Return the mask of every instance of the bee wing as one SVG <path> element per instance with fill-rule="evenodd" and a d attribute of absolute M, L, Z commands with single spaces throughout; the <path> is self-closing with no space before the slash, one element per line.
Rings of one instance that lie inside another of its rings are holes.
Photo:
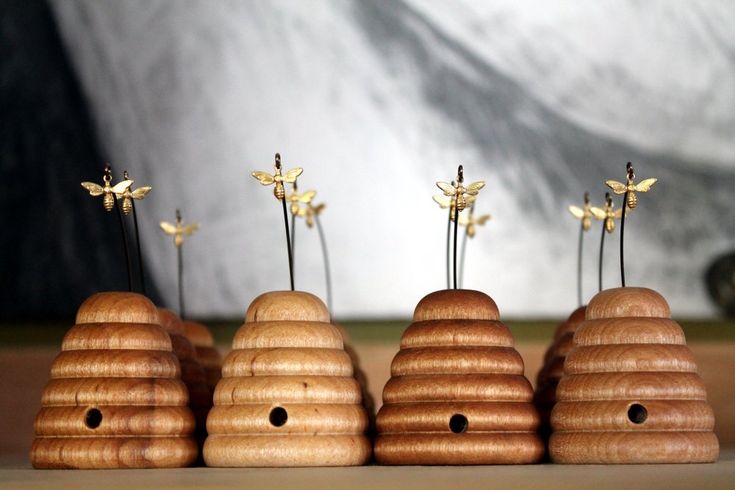
<path fill-rule="evenodd" d="M 465 226 L 469 224 L 470 223 L 470 219 L 467 216 L 460 214 L 459 219 L 459 221 L 458 221 L 460 225 Z"/>
<path fill-rule="evenodd" d="M 492 218 L 490 214 L 486 214 L 481 216 L 476 219 L 476 223 L 479 225 L 483 225 Z"/>
<path fill-rule="evenodd" d="M 172 224 L 167 222 L 160 222 L 160 227 L 166 234 L 173 235 L 176 233 L 176 229 L 175 225 Z"/>
<path fill-rule="evenodd" d="M 623 212 L 622 208 L 613 212 L 613 217 L 616 219 L 620 219 L 622 216 L 622 212 Z M 626 214 L 627 216 L 627 211 Z"/>
<path fill-rule="evenodd" d="M 95 183 L 89 182 L 81 182 L 81 186 L 88 191 L 91 196 L 98 196 L 103 195 L 104 191 L 103 187 Z"/>
<path fill-rule="evenodd" d="M 283 182 L 291 183 L 295 182 L 297 177 L 302 174 L 303 170 L 303 168 L 297 167 L 293 169 L 292 169 L 287 172 L 283 178 Z"/>
<path fill-rule="evenodd" d="M 485 186 L 485 182 L 483 181 L 479 181 L 469 184 L 466 188 L 466 193 L 470 195 L 475 195 Z"/>
<path fill-rule="evenodd" d="M 308 191 L 299 196 L 299 201 L 303 202 L 304 203 L 308 203 L 312 201 L 316 194 L 316 191 Z"/>
<path fill-rule="evenodd" d="M 590 211 L 595 218 L 599 220 L 604 220 L 606 217 L 606 213 L 603 209 L 596 207 L 592 207 L 591 206 Z"/>
<path fill-rule="evenodd" d="M 470 195 L 466 197 L 465 200 L 466 205 L 470 205 L 476 201 L 477 197 L 476 195 Z"/>
<path fill-rule="evenodd" d="M 273 184 L 274 180 L 274 176 L 265 172 L 258 171 L 254 171 L 250 174 L 255 178 L 263 185 L 268 185 Z"/>
<path fill-rule="evenodd" d="M 194 232 L 198 230 L 200 225 L 198 223 L 194 223 L 183 227 L 182 232 L 186 234 L 186 235 L 190 235 L 194 233 Z"/>
<path fill-rule="evenodd" d="M 443 192 L 445 196 L 454 196 L 456 193 L 456 188 L 450 184 L 445 182 L 436 182 L 436 184 Z"/>
<path fill-rule="evenodd" d="M 657 182 L 657 178 L 650 178 L 642 181 L 635 186 L 635 190 L 639 192 L 646 192 Z"/>
<path fill-rule="evenodd" d="M 314 215 L 318 215 L 319 214 L 323 211 L 326 206 L 326 204 L 324 203 L 320 203 L 320 204 L 314 207 L 311 207 L 312 214 Z"/>
<path fill-rule="evenodd" d="M 608 187 L 612 189 L 615 194 L 624 194 L 627 188 L 625 184 L 618 182 L 614 180 L 607 180 L 605 183 Z"/>
<path fill-rule="evenodd" d="M 584 216 L 584 211 L 580 208 L 578 206 L 570 205 L 568 208 L 569 212 L 576 218 L 581 220 Z"/>
<path fill-rule="evenodd" d="M 290 208 L 292 214 L 294 215 L 298 215 L 301 208 L 297 202 L 292 202 Z"/>
<path fill-rule="evenodd" d="M 132 197 L 135 199 L 140 200 L 144 198 L 147 194 L 149 192 L 152 190 L 152 186 L 146 186 L 135 189 L 132 193 Z"/>
<path fill-rule="evenodd" d="M 435 196 L 437 195 L 431 197 L 442 209 L 444 209 L 448 208 L 451 204 L 451 199 L 449 199 L 443 196 Z"/>
<path fill-rule="evenodd" d="M 133 180 L 125 180 L 118 183 L 114 186 L 112 188 L 112 192 L 116 194 L 121 194 L 125 192 L 134 182 Z"/>

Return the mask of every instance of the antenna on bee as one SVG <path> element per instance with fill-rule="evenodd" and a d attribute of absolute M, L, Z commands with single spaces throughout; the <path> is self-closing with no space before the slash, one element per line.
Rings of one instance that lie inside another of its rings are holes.
<path fill-rule="evenodd" d="M 114 207 L 116 208 L 120 226 L 126 263 L 128 280 L 128 289 L 131 293 L 133 290 L 133 277 L 128 242 L 126 227 L 123 218 L 122 210 L 117 200 L 113 195 Z M 111 183 L 112 177 L 112 170 L 110 165 L 108 162 L 105 166 L 104 175 L 104 180 L 106 184 Z"/>
<path fill-rule="evenodd" d="M 144 263 L 141 248 L 141 241 L 135 205 L 135 200 L 143 198 L 151 188 L 149 187 L 142 187 L 131 193 L 131 189 L 129 186 L 124 193 L 118 196 L 118 201 L 121 197 L 123 200 L 123 214 L 127 214 L 126 207 L 129 203 L 130 208 L 133 217 L 136 245 L 141 285 L 141 290 L 144 296 L 146 293 L 146 287 L 144 269 Z M 123 173 L 123 180 L 129 180 L 129 176 L 126 169 Z"/>

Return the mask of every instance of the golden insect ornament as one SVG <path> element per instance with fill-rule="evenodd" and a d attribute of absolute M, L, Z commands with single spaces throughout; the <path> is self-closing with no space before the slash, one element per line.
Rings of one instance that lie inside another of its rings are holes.
<path fill-rule="evenodd" d="M 657 182 L 657 178 L 649 178 L 644 180 L 637 184 L 634 183 L 635 176 L 631 162 L 628 162 L 627 167 L 627 180 L 626 184 L 613 180 L 607 180 L 605 183 L 614 193 L 619 195 L 627 193 L 626 204 L 628 208 L 633 209 L 637 206 L 638 199 L 636 193 L 639 192 L 645 193 Z"/>
<path fill-rule="evenodd" d="M 133 184 L 133 180 L 124 180 L 114 185 L 111 184 L 112 178 L 111 168 L 108 164 L 105 168 L 103 179 L 104 186 L 91 182 L 81 182 L 81 186 L 88 191 L 90 195 L 94 197 L 103 196 L 103 206 L 105 210 L 109 212 L 113 209 L 115 201 L 115 195 L 122 194 Z"/>
<path fill-rule="evenodd" d="M 589 193 L 585 192 L 584 197 L 584 202 L 583 207 L 579 207 L 571 204 L 568 208 L 569 212 L 577 219 L 581 220 L 581 226 L 584 231 L 588 231 L 591 227 L 592 216 L 593 214 L 591 210 L 592 209 L 589 196 Z"/>
<path fill-rule="evenodd" d="M 152 186 L 145 186 L 132 190 L 132 185 L 127 187 L 121 192 L 114 192 L 118 200 L 122 202 L 121 207 L 124 215 L 129 215 L 132 210 L 133 204 L 132 199 L 141 200 L 152 190 Z M 123 175 L 125 182 L 129 180 L 128 172 L 124 170 Z M 131 184 L 135 181 L 130 180 Z"/>
<path fill-rule="evenodd" d="M 184 239 L 184 235 L 190 236 L 199 229 L 200 225 L 197 223 L 193 223 L 188 225 L 184 225 L 179 211 L 177 209 L 176 216 L 176 223 L 172 224 L 164 221 L 160 223 L 160 227 L 165 233 L 174 237 L 174 244 L 178 249 L 183 243 Z"/>
<path fill-rule="evenodd" d="M 477 216 L 474 215 L 474 205 L 471 205 L 468 216 L 460 216 L 459 220 L 459 224 L 466 227 L 466 234 L 469 238 L 473 238 L 476 234 L 476 227 L 480 226 L 484 226 L 491 218 L 491 214 L 488 214 Z"/>
<path fill-rule="evenodd" d="M 462 166 L 460 166 L 455 184 L 453 185 L 449 183 L 440 181 L 435 184 L 442 190 L 445 196 L 454 198 L 453 200 L 458 212 L 462 211 L 473 202 L 479 192 L 485 185 L 485 181 L 480 181 L 474 182 L 465 187 L 463 184 L 463 179 Z M 441 207 L 443 203 L 439 203 Z"/>
<path fill-rule="evenodd" d="M 605 230 L 609 233 L 613 232 L 615 228 L 615 219 L 620 219 L 624 210 L 620 209 L 614 210 L 614 204 L 610 194 L 606 192 L 606 202 L 604 208 L 592 207 L 589 209 L 593 215 L 597 220 L 604 221 Z M 626 215 L 628 212 L 626 209 Z"/>
<path fill-rule="evenodd" d="M 279 200 L 284 200 L 285 196 L 285 192 L 284 183 L 294 183 L 299 175 L 303 172 L 303 168 L 297 167 L 288 171 L 283 176 L 281 166 L 281 159 L 280 154 L 277 153 L 275 157 L 275 173 L 272 175 L 266 172 L 258 171 L 254 171 L 250 174 L 259 181 L 264 186 L 275 184 L 274 191 L 274 196 Z"/>
<path fill-rule="evenodd" d="M 303 217 L 307 215 L 309 205 L 315 196 L 317 192 L 312 190 L 299 194 L 298 189 L 297 182 L 294 180 L 292 191 L 287 197 L 288 202 L 290 203 L 290 209 L 292 214 L 299 217 Z M 306 206 L 302 208 L 301 204 L 305 204 Z"/>

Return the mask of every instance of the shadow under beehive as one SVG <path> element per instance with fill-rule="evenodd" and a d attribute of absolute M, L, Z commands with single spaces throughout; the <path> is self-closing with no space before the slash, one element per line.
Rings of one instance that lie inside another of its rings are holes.
<path fill-rule="evenodd" d="M 266 293 L 255 299 L 248 308 L 244 325 L 238 330 L 233 341 L 233 349 L 224 360 L 221 379 L 214 392 L 214 405 L 207 420 L 208 436 L 204 449 L 205 462 L 210 466 L 340 466 L 365 464 L 371 457 L 371 444 L 365 434 L 369 423 L 365 409 L 362 405 L 361 387 L 353 375 L 352 362 L 343 347 L 343 339 L 338 329 L 330 323 L 329 313 L 320 299 L 308 293 L 287 291 Z"/>
<path fill-rule="evenodd" d="M 464 464 L 517 464 L 538 462 L 544 454 L 544 445 L 536 432 L 539 425 L 539 415 L 532 402 L 533 390 L 524 373 L 524 363 L 513 345 L 513 338 L 508 328 L 499 321 L 499 313 L 493 300 L 482 292 L 467 290 L 445 290 L 432 293 L 421 300 L 415 309 L 413 322 L 402 336 L 400 350 L 392 362 L 391 377 L 383 391 L 383 405 L 377 415 L 375 453 L 377 462 L 383 464 L 457 465 Z"/>
<path fill-rule="evenodd" d="M 31 451 L 31 462 L 35 468 L 156 468 L 188 466 L 197 458 L 197 447 L 193 438 L 194 418 L 187 405 L 187 389 L 179 378 L 180 366 L 172 350 L 171 339 L 159 323 L 157 308 L 145 297 L 134 293 L 110 292 L 94 294 L 82 304 L 77 313 L 76 324 L 64 337 L 62 351 L 52 363 L 51 380 L 45 387 L 35 425 L 36 436 Z"/>
<path fill-rule="evenodd" d="M 664 298 L 652 289 L 627 287 L 602 291 L 591 300 L 586 311 L 586 318 L 574 334 L 574 346 L 565 361 L 564 374 L 557 388 L 557 403 L 552 412 L 551 421 L 553 431 L 549 445 L 552 461 L 560 463 L 682 463 L 713 462 L 718 458 L 719 445 L 714 432 L 714 414 L 706 399 L 706 390 L 680 326 L 670 318 L 670 309 Z"/>

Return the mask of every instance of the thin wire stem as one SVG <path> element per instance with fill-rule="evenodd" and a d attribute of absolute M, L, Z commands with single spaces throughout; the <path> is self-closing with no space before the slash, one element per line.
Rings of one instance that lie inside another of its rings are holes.
<path fill-rule="evenodd" d="M 604 221 L 603 219 L 600 243 L 599 259 L 598 264 L 598 292 L 601 292 L 603 287 L 603 260 L 604 244 L 606 233 L 605 219 Z"/>
<path fill-rule="evenodd" d="M 327 303 L 330 314 L 333 312 L 332 307 L 332 296 L 331 277 L 330 266 L 326 241 L 322 226 L 318 215 L 315 215 L 314 218 L 319 236 L 320 240 L 325 270 L 325 275 L 327 295 Z"/>
<path fill-rule="evenodd" d="M 280 199 L 282 205 L 287 244 L 290 285 L 291 291 L 295 290 L 294 284 L 293 263 L 293 258 L 291 246 L 291 241 L 288 220 L 288 214 L 287 207 L 285 199 Z"/>
<path fill-rule="evenodd" d="M 132 268 L 130 258 L 126 228 L 124 223 L 122 211 L 117 199 L 114 199 L 114 205 L 117 211 L 119 222 L 121 229 L 123 244 L 124 252 L 126 261 L 128 280 L 128 289 L 131 293 L 133 290 L 133 279 Z"/>
<path fill-rule="evenodd" d="M 464 272 L 466 251 L 468 240 L 468 234 L 465 232 L 463 236 L 460 255 L 460 265 L 459 282 L 460 288 L 463 287 Z"/>
<path fill-rule="evenodd" d="M 143 258 L 141 250 L 141 241 L 135 205 L 135 200 L 131 198 L 132 212 L 134 225 L 134 229 L 136 238 L 136 244 L 140 278 L 142 295 L 146 295 L 146 285 L 144 271 L 144 267 Z"/>
<path fill-rule="evenodd" d="M 448 290 L 451 286 L 451 248 L 451 234 L 452 212 L 452 208 L 450 205 L 448 214 L 447 225 L 446 252 L 446 286 Z"/>
<path fill-rule="evenodd" d="M 295 228 L 296 221 L 296 217 L 292 212 L 291 217 L 291 250 L 293 265 L 293 274 L 295 277 L 295 248 L 296 226 Z"/>
<path fill-rule="evenodd" d="M 458 217 L 459 213 L 458 206 L 455 206 L 454 211 L 454 232 L 453 255 L 453 275 L 454 289 L 458 289 L 457 276 L 457 249 L 458 227 Z"/>
<path fill-rule="evenodd" d="M 184 299 L 183 276 L 183 246 L 179 246 L 177 249 L 177 257 L 178 279 L 179 312 L 179 314 L 182 320 L 186 318 L 185 306 Z"/>
<path fill-rule="evenodd" d="M 578 302 L 579 306 L 582 306 L 582 272 L 583 258 L 584 226 L 584 222 L 583 220 L 580 226 L 578 242 L 577 273 L 577 290 Z"/>
<path fill-rule="evenodd" d="M 625 287 L 625 280 L 624 257 L 624 231 L 626 210 L 628 195 L 627 189 L 624 195 L 623 200 L 621 217 L 620 236 L 620 258 L 621 280 L 622 287 Z"/>

